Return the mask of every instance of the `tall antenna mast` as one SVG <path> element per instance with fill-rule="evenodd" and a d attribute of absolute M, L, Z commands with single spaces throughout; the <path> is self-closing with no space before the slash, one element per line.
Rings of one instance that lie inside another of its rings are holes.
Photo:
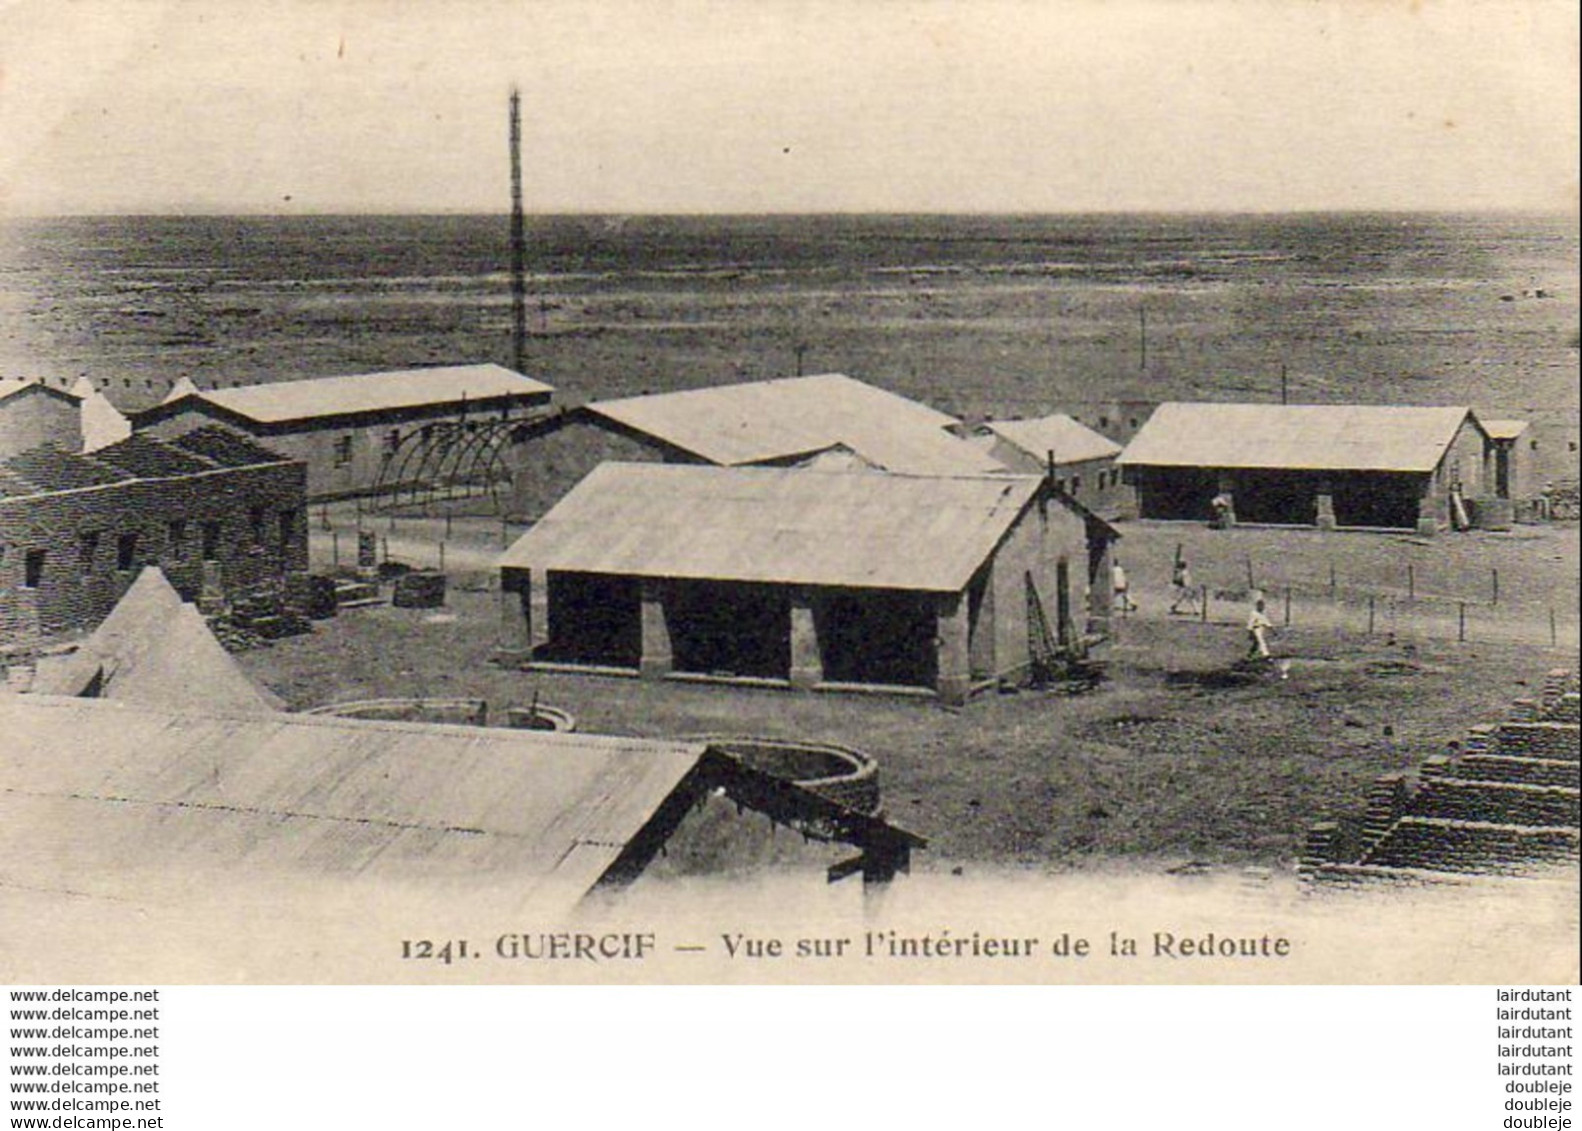
<path fill-rule="evenodd" d="M 522 180 L 520 109 L 520 92 L 513 86 L 509 101 L 509 138 L 512 211 L 510 225 L 512 309 L 513 319 L 513 368 L 519 373 L 525 371 L 526 334 L 525 231 Z"/>

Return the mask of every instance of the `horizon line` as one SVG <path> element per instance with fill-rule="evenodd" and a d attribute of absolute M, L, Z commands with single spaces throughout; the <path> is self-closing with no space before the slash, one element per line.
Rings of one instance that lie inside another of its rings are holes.
<path fill-rule="evenodd" d="M 879 217 L 1043 217 L 1166 216 L 1257 217 L 1333 215 L 1488 215 L 1570 217 L 1582 216 L 1582 206 L 1493 205 L 1413 206 L 1365 206 L 1266 208 L 1176 208 L 1158 207 L 1119 209 L 924 209 L 710 210 L 551 209 L 527 211 L 526 218 L 720 218 Z M 234 211 L 204 208 L 185 210 L 95 210 L 52 212 L 0 212 L 0 221 L 23 220 L 218 218 L 297 219 L 326 218 L 510 217 L 510 210 L 451 208 L 399 210 L 338 208 L 282 211 L 246 209 Z"/>

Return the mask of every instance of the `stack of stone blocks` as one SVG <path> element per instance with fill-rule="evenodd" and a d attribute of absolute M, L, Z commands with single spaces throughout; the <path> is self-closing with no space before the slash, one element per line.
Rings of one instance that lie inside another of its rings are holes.
<path fill-rule="evenodd" d="M 1309 879 L 1331 882 L 1444 882 L 1470 876 L 1530 876 L 1579 858 L 1579 772 L 1582 768 L 1577 681 L 1573 673 L 1558 669 L 1547 674 L 1539 698 L 1516 700 L 1504 722 L 1473 727 L 1455 755 L 1431 757 L 1421 766 L 1415 790 L 1402 774 L 1379 777 L 1371 789 L 1359 839 L 1347 843 L 1339 825 L 1327 822 L 1310 829 L 1298 869 Z"/>

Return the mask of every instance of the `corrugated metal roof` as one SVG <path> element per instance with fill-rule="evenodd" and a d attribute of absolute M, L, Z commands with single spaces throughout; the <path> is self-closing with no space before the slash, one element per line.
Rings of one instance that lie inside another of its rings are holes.
<path fill-rule="evenodd" d="M 198 611 L 183 601 L 158 567 L 146 566 L 99 627 L 71 654 L 41 661 L 31 689 L 36 694 L 76 696 L 88 694 L 97 684 L 99 697 L 154 706 L 201 708 L 220 711 L 270 711 L 283 706 L 278 698 L 253 682 L 217 640 Z"/>
<path fill-rule="evenodd" d="M 203 399 L 255 421 L 269 423 L 505 397 L 546 394 L 553 391 L 550 385 L 493 364 L 437 367 L 266 383 L 205 391 L 197 394 Z"/>
<path fill-rule="evenodd" d="M 728 466 L 768 462 L 814 453 L 840 443 L 883 470 L 911 474 L 973 474 L 1006 470 L 987 454 L 943 430 L 959 422 L 944 413 L 839 373 L 736 384 L 591 403 L 587 410 L 692 453 L 712 463 Z"/>
<path fill-rule="evenodd" d="M 102 700 L 0 694 L 0 806 L 7 818 L 0 841 L 29 851 L 0 853 L 0 877 L 27 884 L 38 869 L 111 864 L 130 869 L 178 861 L 192 868 L 267 870 L 411 879 L 427 877 L 476 878 L 488 872 L 521 879 L 524 892 L 548 886 L 580 895 L 594 885 L 703 755 L 703 744 L 295 715 L 223 715 L 126 705 Z"/>
<path fill-rule="evenodd" d="M 1516 439 L 1530 427 L 1530 422 L 1523 420 L 1489 420 L 1480 418 L 1480 422 L 1483 426 L 1485 431 L 1492 439 L 1503 440 Z"/>
<path fill-rule="evenodd" d="M 501 566 L 642 576 L 730 580 L 950 592 L 962 590 L 1036 493 L 1041 480 L 1028 476 L 924 477 L 785 469 L 606 463 L 595 469 L 501 558 Z"/>
<path fill-rule="evenodd" d="M 1159 406 L 1118 458 L 1119 463 L 1133 465 L 1238 468 L 1429 472 L 1435 468 L 1471 411 L 1465 407 L 1428 407 L 1345 405 L 1295 405 L 1169 402 Z"/>
<path fill-rule="evenodd" d="M 988 421 L 984 427 L 1031 456 L 1043 461 L 1051 451 L 1057 465 L 1110 457 L 1118 454 L 1122 449 L 1120 445 L 1065 414 L 1054 414 L 1042 418 L 1022 420 Z"/>

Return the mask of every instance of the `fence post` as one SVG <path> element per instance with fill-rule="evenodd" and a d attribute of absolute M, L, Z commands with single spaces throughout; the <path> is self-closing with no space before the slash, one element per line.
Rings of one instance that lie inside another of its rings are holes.
<path fill-rule="evenodd" d="M 332 531 L 332 566 L 339 567 L 339 531 Z"/>
<path fill-rule="evenodd" d="M 1555 610 L 1551 607 L 1548 611 L 1551 644 L 1552 648 L 1558 645 L 1557 627 Z"/>
<path fill-rule="evenodd" d="M 1466 602 L 1462 601 L 1458 603 L 1458 642 L 1464 643 L 1466 639 Z"/>
<path fill-rule="evenodd" d="M 1247 583 L 1249 591 L 1257 589 L 1255 581 L 1253 563 L 1251 555 L 1247 553 L 1245 560 Z"/>
<path fill-rule="evenodd" d="M 452 536 L 452 524 L 453 516 L 451 512 L 447 511 L 445 518 L 444 528 L 445 532 L 445 538 L 447 539 Z"/>
<path fill-rule="evenodd" d="M 1492 596 L 1492 604 L 1497 606 L 1499 602 L 1499 573 L 1496 567 L 1491 570 Z"/>
<path fill-rule="evenodd" d="M 1284 626 L 1289 627 L 1291 623 L 1292 601 L 1291 587 L 1287 585 L 1284 591 Z"/>
<path fill-rule="evenodd" d="M 506 520 L 503 516 L 500 521 L 500 545 L 503 550 L 509 547 L 508 525 Z"/>
<path fill-rule="evenodd" d="M 1332 559 L 1329 564 L 1329 595 L 1332 602 L 1337 598 L 1337 580 L 1335 567 Z"/>
<path fill-rule="evenodd" d="M 439 572 L 444 573 L 446 566 L 446 545 L 445 541 L 441 540 L 438 545 L 438 552 Z"/>
<path fill-rule="evenodd" d="M 1374 595 L 1370 594 L 1368 600 L 1368 620 L 1367 635 L 1370 636 L 1374 634 L 1375 624 L 1375 599 Z"/>
<path fill-rule="evenodd" d="M 1201 588 L 1200 618 L 1203 623 L 1207 623 L 1208 618 L 1209 588 L 1205 583 Z"/>
<path fill-rule="evenodd" d="M 1414 565 L 1409 562 L 1407 566 L 1408 589 L 1409 599 L 1415 600 L 1415 572 Z"/>

